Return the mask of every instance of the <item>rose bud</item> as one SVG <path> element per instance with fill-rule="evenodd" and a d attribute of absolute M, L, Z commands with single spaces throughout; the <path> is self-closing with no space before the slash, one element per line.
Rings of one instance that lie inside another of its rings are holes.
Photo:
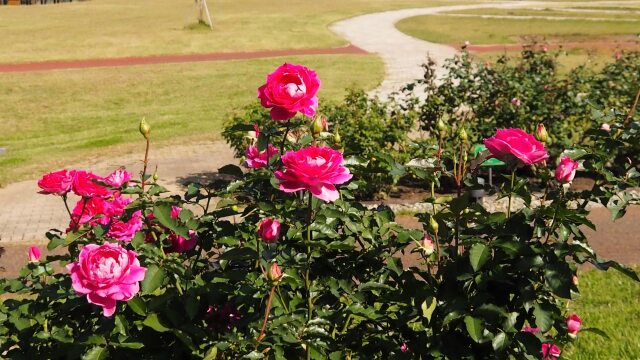
<path fill-rule="evenodd" d="M 521 106 L 521 100 L 519 98 L 515 97 L 511 99 L 511 104 L 517 107 Z"/>
<path fill-rule="evenodd" d="M 334 134 L 334 139 L 333 139 L 335 144 L 340 144 L 341 142 L 341 137 L 338 130 L 337 128 Z"/>
<path fill-rule="evenodd" d="M 279 237 L 281 229 L 281 223 L 277 220 L 269 218 L 265 218 L 259 223 L 258 230 L 258 235 L 262 238 L 264 242 L 268 243 L 272 243 L 276 242 Z"/>
<path fill-rule="evenodd" d="M 461 128 L 458 133 L 458 136 L 461 141 L 466 142 L 468 140 L 468 136 L 467 133 L 464 128 Z"/>
<path fill-rule="evenodd" d="M 140 122 L 139 126 L 139 130 L 142 135 L 143 135 L 145 139 L 149 140 L 150 134 L 151 129 L 149 125 L 146 121 L 144 117 Z"/>
<path fill-rule="evenodd" d="M 267 274 L 267 278 L 272 282 L 277 284 L 279 282 L 283 275 L 281 270 L 277 263 L 278 262 L 274 262 L 269 269 L 268 273 Z"/>
<path fill-rule="evenodd" d="M 576 172 L 579 166 L 578 162 L 573 160 L 569 157 L 563 157 L 560 162 L 555 171 L 555 179 L 560 183 L 565 184 L 570 183 L 574 179 Z"/>
<path fill-rule="evenodd" d="M 400 348 L 400 350 L 402 353 L 406 353 L 408 351 L 408 347 L 406 343 L 403 343 Z"/>
<path fill-rule="evenodd" d="M 36 246 L 30 246 L 28 252 L 29 262 L 37 262 L 39 261 L 41 257 L 41 253 L 40 249 Z"/>
<path fill-rule="evenodd" d="M 539 123 L 536 129 L 535 138 L 539 141 L 545 144 L 548 140 L 548 133 L 544 125 L 545 124 Z"/>
<path fill-rule="evenodd" d="M 572 283 L 576 286 L 580 285 L 579 284 L 579 281 L 577 275 L 573 275 L 572 278 Z"/>
<path fill-rule="evenodd" d="M 439 227 L 438 222 L 432 217 L 431 216 L 429 224 L 431 229 L 433 232 L 433 233 L 437 234 Z"/>
<path fill-rule="evenodd" d="M 574 337 L 577 335 L 581 328 L 582 322 L 581 318 L 577 315 L 573 314 L 566 319 L 567 328 L 569 336 Z"/>
<path fill-rule="evenodd" d="M 609 132 L 611 131 L 610 125 L 606 123 L 603 123 L 600 128 L 600 129 L 604 131 Z"/>
<path fill-rule="evenodd" d="M 430 236 L 427 234 L 425 234 L 420 245 L 421 250 L 428 256 L 432 254 L 434 251 L 434 243 Z"/>
<path fill-rule="evenodd" d="M 324 131 L 328 131 L 327 117 L 323 115 L 320 115 L 315 117 L 312 122 L 310 128 L 313 137 L 316 138 Z"/>
<path fill-rule="evenodd" d="M 440 119 L 439 119 L 436 124 L 436 129 L 440 131 L 446 131 L 447 129 L 447 127 L 445 123 Z"/>

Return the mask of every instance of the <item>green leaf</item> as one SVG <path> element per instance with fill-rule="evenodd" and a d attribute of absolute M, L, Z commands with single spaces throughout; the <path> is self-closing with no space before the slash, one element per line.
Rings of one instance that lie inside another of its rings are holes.
<path fill-rule="evenodd" d="M 147 314 L 146 312 L 147 310 L 145 301 L 141 298 L 141 297 L 137 296 L 126 302 L 127 306 L 135 313 L 142 316 L 146 316 Z"/>
<path fill-rule="evenodd" d="M 154 313 L 152 313 L 147 316 L 147 317 L 143 322 L 144 325 L 149 327 L 159 332 L 165 332 L 170 330 L 170 329 L 161 323 L 159 317 L 158 319 L 158 314 Z"/>
<path fill-rule="evenodd" d="M 437 303 L 436 298 L 430 298 L 432 302 L 428 303 L 428 299 L 424 301 L 421 306 L 422 312 L 423 317 L 427 318 L 430 323 L 433 314 L 436 308 Z"/>
<path fill-rule="evenodd" d="M 242 357 L 242 359 L 255 360 L 264 358 L 264 354 L 255 350 L 250 353 Z"/>
<path fill-rule="evenodd" d="M 215 360 L 217 359 L 218 349 L 216 346 L 212 346 L 207 352 L 203 360 Z"/>
<path fill-rule="evenodd" d="M 113 346 L 125 348 L 135 349 L 139 349 L 145 346 L 144 345 L 144 344 L 139 342 L 124 342 L 120 343 L 111 343 Z"/>
<path fill-rule="evenodd" d="M 85 360 L 102 360 L 107 358 L 109 353 L 108 354 L 108 350 L 104 347 L 98 346 L 90 348 L 87 352 L 86 352 L 82 355 L 82 359 Z"/>
<path fill-rule="evenodd" d="M 603 330 L 596 328 L 584 328 L 580 330 L 581 333 L 588 332 L 596 334 L 606 339 L 610 339 L 610 338 Z"/>
<path fill-rule="evenodd" d="M 545 303 L 540 304 L 535 304 L 533 313 L 535 318 L 535 322 L 536 326 L 540 328 L 541 332 L 544 333 L 550 330 L 553 324 L 551 309 L 548 308 L 551 306 Z"/>
<path fill-rule="evenodd" d="M 487 261 L 490 257 L 490 250 L 485 244 L 479 243 L 475 243 L 469 251 L 469 257 L 470 263 L 474 271 L 477 272 Z"/>
<path fill-rule="evenodd" d="M 145 276 L 144 280 L 142 281 L 141 288 L 144 293 L 151 293 L 161 286 L 165 278 L 166 273 L 164 269 L 154 264 L 148 266 Z"/>
<path fill-rule="evenodd" d="M 242 178 L 244 175 L 242 170 L 239 166 L 235 165 L 229 164 L 218 169 L 219 174 L 224 174 L 233 176 L 238 178 Z"/>
<path fill-rule="evenodd" d="M 184 226 L 179 223 L 178 219 L 171 217 L 172 206 L 169 204 L 163 203 L 161 204 L 155 204 L 153 209 L 153 213 L 155 217 L 161 224 L 169 229 L 175 233 L 187 239 L 189 238 L 188 227 Z"/>
<path fill-rule="evenodd" d="M 479 343 L 483 338 L 482 334 L 483 328 L 481 319 L 475 318 L 467 315 L 464 319 L 467 331 L 471 337 L 474 341 Z"/>
<path fill-rule="evenodd" d="M 640 279 L 637 273 L 632 269 L 617 262 L 612 260 L 606 261 L 601 261 L 600 259 L 596 259 L 591 261 L 592 263 L 597 269 L 606 271 L 610 268 L 613 268 L 632 279 L 640 283 Z"/>
<path fill-rule="evenodd" d="M 572 278 L 573 274 L 567 263 L 560 263 L 549 265 L 545 268 L 544 275 L 546 283 L 557 296 L 569 299 L 571 296 Z"/>
<path fill-rule="evenodd" d="M 499 332 L 494 338 L 492 341 L 492 346 L 495 351 L 501 351 L 506 347 L 507 343 L 507 338 L 505 333 L 503 332 Z"/>
<path fill-rule="evenodd" d="M 56 232 L 58 231 L 51 230 L 46 233 L 46 237 L 49 239 L 49 243 L 47 244 L 47 248 L 50 252 L 51 251 L 60 246 L 63 245 L 65 240 Z"/>

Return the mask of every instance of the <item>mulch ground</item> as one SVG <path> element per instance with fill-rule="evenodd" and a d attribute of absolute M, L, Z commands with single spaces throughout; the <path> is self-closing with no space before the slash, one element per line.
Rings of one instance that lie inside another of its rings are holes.
<path fill-rule="evenodd" d="M 147 56 L 93 59 L 49 61 L 20 63 L 10 63 L 0 64 L 0 73 L 17 72 L 24 72 L 43 71 L 65 69 L 77 69 L 103 67 L 116 67 L 142 65 L 176 63 L 181 63 L 211 61 L 242 60 L 275 57 L 289 56 L 312 55 L 355 54 L 367 54 L 366 51 L 353 45 L 349 45 L 344 47 L 277 50 L 271 50 L 247 52 L 235 52 L 192 54 L 155 55 Z"/>

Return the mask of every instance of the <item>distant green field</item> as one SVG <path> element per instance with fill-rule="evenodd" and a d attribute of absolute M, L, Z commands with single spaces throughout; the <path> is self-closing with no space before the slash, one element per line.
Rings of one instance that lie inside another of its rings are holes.
<path fill-rule="evenodd" d="M 585 360 L 640 359 L 640 339 L 638 335 L 640 331 L 640 284 L 612 270 L 606 273 L 594 270 L 581 273 L 580 278 L 580 285 L 581 297 L 570 304 L 570 309 L 583 319 L 583 327 L 588 328 L 594 327 L 605 331 L 610 339 L 604 338 L 592 333 L 582 332 L 574 345 L 564 351 L 562 358 L 572 360 Z M 640 271 L 640 267 L 635 267 L 636 272 Z"/>
<path fill-rule="evenodd" d="M 412 36 L 433 42 L 449 44 L 469 41 L 474 44 L 492 44 L 515 43 L 521 42 L 523 37 L 532 37 L 560 39 L 569 41 L 586 39 L 595 40 L 601 37 L 616 35 L 637 35 L 640 31 L 640 23 L 636 22 L 614 21 L 554 20 L 532 19 L 487 19 L 471 17 L 452 17 L 440 15 L 426 15 L 409 18 L 399 21 L 396 25 L 399 30 Z"/>
<path fill-rule="evenodd" d="M 367 89 L 377 86 L 383 78 L 383 66 L 378 57 L 371 55 L 342 55 L 338 56 L 313 56 L 235 61 L 160 65 L 0 74 L 0 147 L 7 148 L 6 154 L 0 155 L 0 185 L 39 175 L 45 171 L 85 160 L 89 157 L 115 157 L 136 147 L 139 143 L 138 123 L 144 115 L 152 125 L 155 144 L 184 143 L 191 140 L 218 139 L 221 126 L 228 113 L 256 100 L 256 88 L 264 83 L 266 75 L 285 61 L 302 63 L 316 70 L 322 81 L 322 87 L 319 94 L 321 101 L 341 99 L 346 87 L 352 86 Z"/>
<path fill-rule="evenodd" d="M 544 16 L 561 17 L 584 18 L 602 18 L 620 20 L 640 20 L 640 14 L 632 12 L 620 13 L 594 12 L 583 12 L 563 11 L 552 8 L 547 8 L 536 10 L 518 9 L 483 8 L 485 9 L 473 9 L 444 13 L 445 14 L 461 14 L 484 15 L 497 15 L 520 16 Z"/>
<path fill-rule="evenodd" d="M 196 22 L 196 14 L 193 0 L 93 0 L 42 6 L 0 6 L 0 62 L 18 62 L 57 59 L 97 58 L 157 54 L 247 51 L 258 50 L 325 47 L 345 45 L 346 41 L 330 31 L 328 25 L 338 20 L 365 13 L 411 7 L 422 7 L 463 2 L 428 0 L 325 0 L 319 1 L 301 0 L 217 0 L 208 2 L 214 22 L 214 31 L 205 26 L 193 26 Z"/>

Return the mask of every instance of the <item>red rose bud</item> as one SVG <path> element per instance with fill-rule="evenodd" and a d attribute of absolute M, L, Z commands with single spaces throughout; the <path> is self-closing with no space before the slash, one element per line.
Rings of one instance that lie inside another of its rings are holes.
<path fill-rule="evenodd" d="M 560 162 L 555 171 L 555 178 L 558 182 L 563 184 L 570 183 L 574 178 L 577 170 L 579 166 L 578 162 L 573 160 L 569 157 L 563 157 Z"/>
<path fill-rule="evenodd" d="M 40 249 L 36 246 L 30 246 L 29 250 L 28 251 L 29 262 L 37 262 L 39 261 L 41 257 L 41 253 Z"/>
<path fill-rule="evenodd" d="M 581 318 L 577 315 L 573 314 L 566 319 L 566 322 L 569 336 L 574 337 L 577 335 L 581 328 L 582 322 Z"/>
<path fill-rule="evenodd" d="M 538 125 L 536 129 L 535 138 L 539 141 L 543 143 L 546 143 L 548 140 L 548 132 L 547 132 L 545 127 L 543 123 L 538 124 Z"/>
<path fill-rule="evenodd" d="M 272 243 L 276 242 L 279 237 L 281 229 L 281 223 L 277 220 L 269 218 L 264 218 L 260 223 L 258 227 L 258 235 L 267 243 Z"/>
<path fill-rule="evenodd" d="M 328 131 L 327 117 L 323 115 L 320 115 L 315 117 L 311 124 L 310 129 L 313 137 L 315 138 L 319 137 L 322 132 L 324 131 Z"/>
<path fill-rule="evenodd" d="M 278 262 L 274 262 L 271 266 L 267 274 L 267 277 L 271 282 L 278 283 L 282 277 L 282 272 L 280 268 L 277 263 Z"/>
<path fill-rule="evenodd" d="M 140 122 L 139 126 L 139 130 L 142 135 L 143 135 L 145 139 L 149 140 L 150 134 L 151 129 L 149 125 L 146 121 L 144 117 Z"/>

